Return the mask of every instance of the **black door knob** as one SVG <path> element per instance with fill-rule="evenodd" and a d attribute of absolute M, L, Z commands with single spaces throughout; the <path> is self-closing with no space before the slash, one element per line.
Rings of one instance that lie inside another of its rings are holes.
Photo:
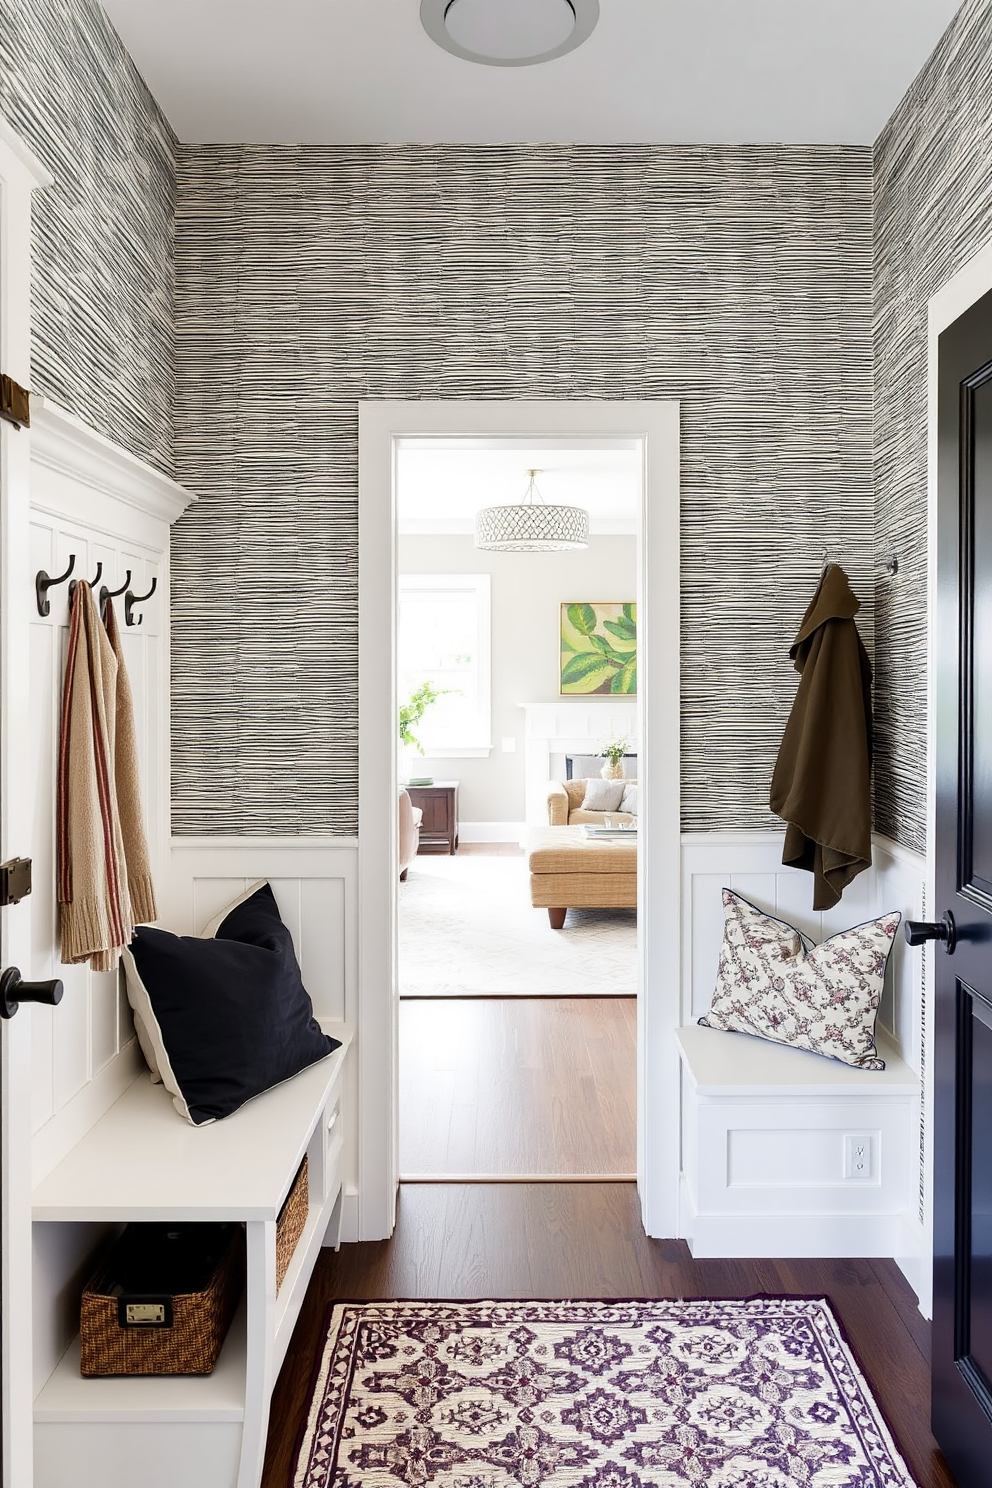
<path fill-rule="evenodd" d="M 948 910 L 939 922 L 920 922 L 907 920 L 903 928 L 907 942 L 913 946 L 922 944 L 930 940 L 943 942 L 948 954 L 953 954 L 956 945 L 957 935 L 953 914 Z"/>
<path fill-rule="evenodd" d="M 62 1000 L 64 988 L 61 980 L 33 982 L 22 981 L 20 971 L 16 968 L 9 968 L 0 974 L 0 1018 L 8 1019 L 16 1013 L 21 1002 L 33 1002 L 56 1006 Z"/>

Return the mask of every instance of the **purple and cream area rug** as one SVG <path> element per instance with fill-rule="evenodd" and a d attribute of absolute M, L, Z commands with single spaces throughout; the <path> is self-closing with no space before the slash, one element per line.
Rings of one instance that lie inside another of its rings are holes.
<path fill-rule="evenodd" d="M 913 1483 L 826 1300 L 762 1297 L 745 1300 L 388 1302 L 338 1305 L 333 1310 L 297 1463 L 294 1488 L 538 1488 L 913 1488 Z"/>

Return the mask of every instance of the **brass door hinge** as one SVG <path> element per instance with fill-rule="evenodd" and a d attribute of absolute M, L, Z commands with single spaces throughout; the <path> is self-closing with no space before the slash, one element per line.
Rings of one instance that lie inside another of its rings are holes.
<path fill-rule="evenodd" d="M 17 427 L 30 426 L 30 392 L 5 375 L 0 375 L 0 417 L 12 423 Z"/>

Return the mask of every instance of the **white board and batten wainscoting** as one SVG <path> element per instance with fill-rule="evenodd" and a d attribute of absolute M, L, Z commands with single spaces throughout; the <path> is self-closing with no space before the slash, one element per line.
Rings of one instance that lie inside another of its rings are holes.
<path fill-rule="evenodd" d="M 357 1232 L 355 1177 L 357 1158 L 348 1026 L 356 1006 L 355 843 L 245 842 L 171 843 L 169 827 L 169 528 L 193 498 L 188 492 L 59 410 L 35 399 L 32 412 L 30 561 L 33 571 L 62 574 L 75 554 L 74 576 L 92 579 L 102 562 L 101 582 L 118 589 L 129 570 L 134 593 L 157 592 L 140 608 L 141 625 L 123 625 L 123 597 L 116 602 L 132 688 L 149 841 L 163 925 L 195 933 L 253 879 L 269 878 L 296 943 L 320 1023 L 343 1040 L 343 1049 L 223 1122 L 196 1130 L 180 1119 L 162 1087 L 152 1087 L 139 1052 L 121 978 L 59 963 L 55 889 L 55 790 L 61 692 L 68 630 L 68 584 L 50 589 L 51 614 L 31 614 L 29 727 L 34 745 L 30 780 L 34 893 L 20 908 L 31 917 L 32 975 L 62 978 L 66 992 L 59 1008 L 24 1005 L 17 1020 L 30 1031 L 32 1052 L 32 1129 L 34 1480 L 37 1488 L 130 1488 L 139 1479 L 146 1488 L 254 1488 L 260 1480 L 271 1392 L 322 1243 L 336 1243 L 345 1220 Z M 99 1248 L 128 1221 L 244 1221 L 247 1245 L 245 1297 L 210 1377 L 81 1379 L 78 1366 L 79 1292 Z M 309 1207 L 306 1225 L 280 1289 L 275 1280 L 275 1221 L 304 1154 L 309 1158 Z"/>
<path fill-rule="evenodd" d="M 930 1292 L 925 1236 L 926 1167 L 923 1096 L 926 1023 L 922 961 L 897 934 L 877 1026 L 885 1072 L 858 1071 L 821 1057 L 699 1027 L 695 1021 L 707 1011 L 716 978 L 724 917 L 720 890 L 726 886 L 819 941 L 840 930 L 896 909 L 906 918 L 920 918 L 924 904 L 925 859 L 880 837 L 873 842 L 873 867 L 851 883 L 839 905 L 827 913 L 812 912 L 812 875 L 782 866 L 782 832 L 684 834 L 682 853 L 682 1157 L 680 1229 L 695 1256 L 887 1256 L 896 1258 L 928 1313 Z"/>

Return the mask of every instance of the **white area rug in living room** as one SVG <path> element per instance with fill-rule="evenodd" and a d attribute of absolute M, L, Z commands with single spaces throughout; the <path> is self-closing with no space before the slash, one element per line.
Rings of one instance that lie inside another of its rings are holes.
<path fill-rule="evenodd" d="M 399 983 L 401 996 L 429 997 L 479 995 L 518 996 L 632 996 L 637 990 L 635 909 L 569 910 L 563 930 L 551 930 L 546 909 L 534 909 L 530 903 L 525 858 L 467 854 L 451 856 L 418 856 L 410 866 L 407 881 L 399 884 Z"/>

